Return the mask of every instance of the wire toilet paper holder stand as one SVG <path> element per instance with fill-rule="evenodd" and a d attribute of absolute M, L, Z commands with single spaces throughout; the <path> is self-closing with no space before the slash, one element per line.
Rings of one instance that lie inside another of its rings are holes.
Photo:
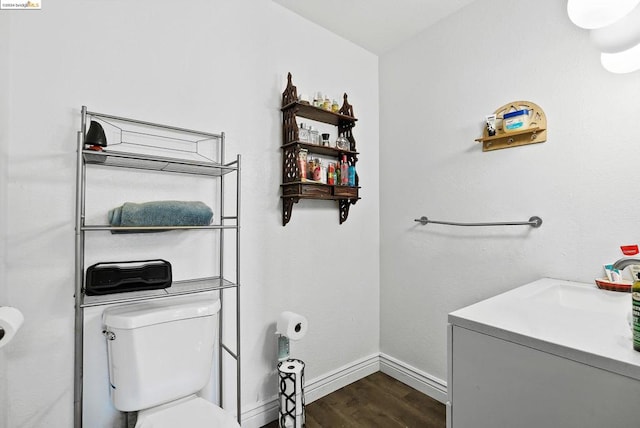
<path fill-rule="evenodd" d="M 278 376 L 279 428 L 303 428 L 306 424 L 305 417 L 304 372 L 305 364 L 302 360 L 290 358 L 290 341 L 297 341 L 305 337 L 308 326 L 308 321 L 304 316 L 288 311 L 284 311 L 279 315 L 276 325 L 276 332 L 278 343 L 278 362 L 277 366 Z"/>
<path fill-rule="evenodd" d="M 305 408 L 304 385 L 304 373 L 305 363 L 298 359 L 288 359 L 279 362 L 277 367 L 279 380 L 279 428 L 300 428 L 305 427 Z M 298 375 L 294 370 L 295 365 L 301 366 L 299 373 L 300 379 L 297 379 Z M 298 395 L 300 398 L 300 403 L 296 403 Z"/>

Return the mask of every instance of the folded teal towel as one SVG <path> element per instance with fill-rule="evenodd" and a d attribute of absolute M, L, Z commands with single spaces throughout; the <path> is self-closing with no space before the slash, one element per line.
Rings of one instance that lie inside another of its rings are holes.
<path fill-rule="evenodd" d="M 125 202 L 122 206 L 109 210 L 108 215 L 110 225 L 116 227 L 155 226 L 205 226 L 210 224 L 213 216 L 211 208 L 202 202 L 198 201 L 153 201 L 151 202 L 139 203 Z"/>

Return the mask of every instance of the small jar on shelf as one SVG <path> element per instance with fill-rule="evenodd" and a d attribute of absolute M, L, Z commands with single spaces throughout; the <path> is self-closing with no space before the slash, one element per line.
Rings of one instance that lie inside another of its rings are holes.
<path fill-rule="evenodd" d="M 318 182 L 322 182 L 322 166 L 321 162 L 317 157 L 313 162 L 313 175 L 312 177 L 314 181 Z"/>
<path fill-rule="evenodd" d="M 301 142 L 309 142 L 310 140 L 310 134 L 309 130 L 304 123 L 301 123 L 298 132 L 298 140 Z"/>
<path fill-rule="evenodd" d="M 336 148 L 340 150 L 349 150 L 350 144 L 347 138 L 343 136 L 339 136 L 336 140 Z"/>
<path fill-rule="evenodd" d="M 309 128 L 309 142 L 312 144 L 317 145 L 320 143 L 319 130 L 311 126 Z"/>
<path fill-rule="evenodd" d="M 329 111 L 331 111 L 331 104 L 332 106 L 330 99 L 327 97 L 325 97 L 323 104 L 323 109 Z"/>

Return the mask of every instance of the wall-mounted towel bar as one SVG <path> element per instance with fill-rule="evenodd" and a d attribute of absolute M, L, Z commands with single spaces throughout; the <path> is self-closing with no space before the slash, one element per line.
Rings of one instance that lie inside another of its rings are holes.
<path fill-rule="evenodd" d="M 506 222 L 484 223 L 468 223 L 450 222 L 431 220 L 426 217 L 427 216 L 423 216 L 418 219 L 415 219 L 415 221 L 421 223 L 422 225 L 426 225 L 430 223 L 447 225 L 458 226 L 514 226 L 527 225 L 536 228 L 540 227 L 542 223 L 542 218 L 535 216 L 531 217 L 528 221 L 520 222 Z"/>

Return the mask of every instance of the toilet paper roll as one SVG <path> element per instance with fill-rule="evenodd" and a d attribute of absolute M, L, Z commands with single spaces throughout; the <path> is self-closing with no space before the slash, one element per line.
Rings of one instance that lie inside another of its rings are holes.
<path fill-rule="evenodd" d="M 277 331 L 278 333 L 287 337 L 292 340 L 300 340 L 306 335 L 308 328 L 308 320 L 303 316 L 289 311 L 283 311 L 280 315 L 277 322 Z"/>
<path fill-rule="evenodd" d="M 10 342 L 20 328 L 24 320 L 24 316 L 18 309 L 11 307 L 0 307 L 0 348 L 1 348 Z"/>

